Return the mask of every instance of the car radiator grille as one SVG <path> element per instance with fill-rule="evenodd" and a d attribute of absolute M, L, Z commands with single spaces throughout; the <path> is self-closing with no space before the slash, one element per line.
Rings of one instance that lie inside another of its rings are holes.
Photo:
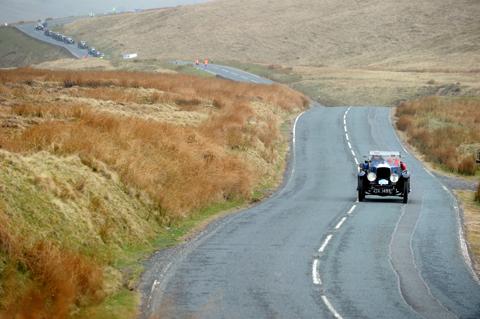
<path fill-rule="evenodd" d="M 377 180 L 381 180 L 384 179 L 389 180 L 390 176 L 390 168 L 384 167 L 379 167 L 381 168 L 377 168 L 377 174 L 376 172 L 377 178 Z"/>

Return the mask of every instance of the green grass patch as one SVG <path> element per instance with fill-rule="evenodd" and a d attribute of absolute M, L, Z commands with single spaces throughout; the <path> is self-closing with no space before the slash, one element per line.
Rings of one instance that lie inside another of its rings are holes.
<path fill-rule="evenodd" d="M 72 57 L 65 49 L 39 41 L 29 37 L 13 27 L 2 27 L 0 29 L 0 68 L 15 67 L 25 66 L 63 58 L 70 58 Z"/>

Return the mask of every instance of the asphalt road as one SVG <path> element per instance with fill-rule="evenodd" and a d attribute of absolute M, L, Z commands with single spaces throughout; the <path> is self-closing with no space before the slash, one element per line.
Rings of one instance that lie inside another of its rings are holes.
<path fill-rule="evenodd" d="M 248 72 L 238 69 L 233 67 L 215 64 L 209 64 L 206 66 L 203 64 L 196 66 L 191 62 L 176 60 L 178 61 L 172 61 L 173 64 L 182 65 L 190 65 L 194 67 L 199 70 L 203 71 L 224 79 L 236 81 L 241 82 L 261 84 L 273 84 L 274 82 L 270 80 Z"/>
<path fill-rule="evenodd" d="M 88 57 L 88 50 L 78 48 L 77 43 L 80 39 L 73 39 L 77 42 L 74 44 L 67 44 L 56 40 L 51 37 L 46 36 L 43 31 L 36 31 L 35 27 L 38 23 L 25 23 L 23 24 L 18 24 L 14 25 L 17 29 L 21 31 L 25 34 L 35 39 L 57 46 L 65 48 L 73 57 L 78 58 Z M 67 23 L 71 22 L 80 17 L 71 17 L 67 18 L 55 19 L 48 22 L 50 27 Z"/>
<path fill-rule="evenodd" d="M 403 149 L 391 125 L 389 108 L 373 107 L 328 107 L 314 106 L 295 121 L 293 133 L 292 157 L 284 186 L 268 200 L 254 207 L 217 221 L 185 245 L 157 253 L 149 262 L 141 284 L 143 296 L 142 318 L 480 318 L 480 285 L 471 270 L 461 233 L 458 206 L 450 191 L 418 161 Z M 400 198 L 367 197 L 366 202 L 356 203 L 356 162 L 361 161 L 362 155 L 374 150 L 400 150 L 412 174 L 412 190 L 408 204 L 403 204 Z"/>
<path fill-rule="evenodd" d="M 232 80 L 240 82 L 247 82 L 261 84 L 272 84 L 273 81 L 239 69 L 231 67 L 221 65 L 213 64 L 209 64 L 208 66 L 202 65 L 197 66 L 196 68 L 215 75 L 223 78 Z"/>

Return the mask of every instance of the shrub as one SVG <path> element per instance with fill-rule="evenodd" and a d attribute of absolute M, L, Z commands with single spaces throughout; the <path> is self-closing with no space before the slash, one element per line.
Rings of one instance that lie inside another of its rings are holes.
<path fill-rule="evenodd" d="M 102 290 L 103 276 L 101 269 L 92 262 L 77 254 L 63 249 L 50 241 L 42 240 L 32 243 L 25 242 L 24 238 L 14 233 L 9 219 L 4 212 L 0 210 L 0 218 L 2 225 L 0 229 L 0 252 L 8 257 L 7 271 L 3 271 L 0 286 L 2 304 L 0 304 L 0 317 L 11 318 L 31 318 L 33 313 L 38 318 L 67 318 L 71 310 L 71 306 L 75 304 L 79 306 L 85 303 L 98 302 L 103 296 Z M 19 274 L 18 269 L 25 274 L 23 279 L 18 278 Z"/>
<path fill-rule="evenodd" d="M 458 171 L 460 174 L 469 175 L 474 175 L 476 171 L 476 165 L 475 158 L 472 156 L 466 156 L 459 162 L 458 167 Z"/>
<path fill-rule="evenodd" d="M 412 121 L 410 117 L 408 116 L 402 116 L 397 122 L 397 128 L 402 131 L 404 131 L 408 129 L 412 124 Z"/>
<path fill-rule="evenodd" d="M 475 161 L 471 155 L 466 156 L 462 146 L 476 144 L 480 139 L 480 131 L 478 127 L 480 120 L 480 98 L 452 98 L 426 97 L 420 99 L 402 103 L 395 111 L 398 118 L 397 125 L 398 129 L 406 132 L 409 142 L 419 149 L 426 156 L 427 160 L 441 164 L 449 170 L 467 175 L 474 175 L 476 171 Z"/>

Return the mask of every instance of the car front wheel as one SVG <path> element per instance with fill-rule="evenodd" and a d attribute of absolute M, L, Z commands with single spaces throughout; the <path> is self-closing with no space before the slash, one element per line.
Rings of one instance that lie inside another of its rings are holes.
<path fill-rule="evenodd" d="M 365 192 L 363 187 L 364 186 L 360 184 L 358 188 L 358 201 L 360 202 L 364 201 L 365 197 Z"/>
<path fill-rule="evenodd" d="M 403 196 L 403 203 L 407 203 L 408 201 L 409 187 L 409 183 L 407 181 L 404 183 Z"/>

